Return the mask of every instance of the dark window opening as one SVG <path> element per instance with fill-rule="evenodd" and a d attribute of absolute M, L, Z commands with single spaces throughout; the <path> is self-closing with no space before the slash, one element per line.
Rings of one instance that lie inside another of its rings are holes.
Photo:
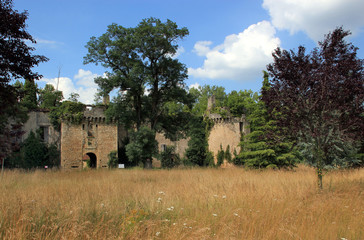
<path fill-rule="evenodd" d="M 167 146 L 165 145 L 167 144 L 161 144 L 161 151 L 164 151 L 162 152 L 166 151 Z"/>

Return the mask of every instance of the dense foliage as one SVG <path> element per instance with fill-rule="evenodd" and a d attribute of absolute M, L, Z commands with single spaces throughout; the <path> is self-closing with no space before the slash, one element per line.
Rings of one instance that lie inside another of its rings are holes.
<path fill-rule="evenodd" d="M 48 146 L 41 138 L 39 132 L 35 133 L 31 131 L 28 136 L 25 140 L 21 145 L 20 150 L 13 152 L 11 156 L 6 159 L 5 163 L 7 168 L 23 168 L 27 169 L 40 168 L 45 168 L 46 165 L 49 168 L 58 167 L 60 162 L 60 154 L 56 146 L 52 144 Z"/>
<path fill-rule="evenodd" d="M 19 124 L 14 123 L 24 121 L 23 114 L 23 110 L 18 103 L 18 98 L 19 94 L 16 88 L 9 84 L 12 80 L 21 79 L 26 79 L 34 84 L 34 80 L 40 79 L 41 75 L 32 71 L 32 67 L 36 66 L 40 63 L 48 60 L 46 57 L 32 54 L 35 49 L 27 45 L 27 41 L 32 43 L 36 43 L 32 36 L 26 31 L 26 22 L 28 15 L 26 11 L 21 13 L 13 9 L 13 5 L 12 0 L 0 0 L 0 107 L 0 160 L 9 154 L 16 146 L 11 143 L 22 134 L 19 130 Z M 8 124 L 11 118 L 12 124 Z"/>
<path fill-rule="evenodd" d="M 127 28 L 114 24 L 109 26 L 106 33 L 99 37 L 92 37 L 87 44 L 88 53 L 83 62 L 99 64 L 110 70 L 105 77 L 99 77 L 95 81 L 99 86 L 101 95 L 107 94 L 114 89 L 118 89 L 119 94 L 115 102 L 111 105 L 108 115 L 124 122 L 129 129 L 135 126 L 138 131 L 142 125 L 148 125 L 152 131 L 162 131 L 166 133 L 174 133 L 176 129 L 187 124 L 181 124 L 184 118 L 180 119 L 183 115 L 170 113 L 171 108 L 165 106 L 171 102 L 177 104 L 188 104 L 191 100 L 186 91 L 184 81 L 187 77 L 187 70 L 185 66 L 172 56 L 176 54 L 178 48 L 177 41 L 189 34 L 187 28 L 178 28 L 177 24 L 169 20 L 163 23 L 158 19 L 151 18 L 142 20 L 136 28 Z"/>
<path fill-rule="evenodd" d="M 295 146 L 295 142 L 284 138 L 279 135 L 279 129 L 273 119 L 268 113 L 267 109 L 264 102 L 260 100 L 253 103 L 253 112 L 246 117 L 249 123 L 250 133 L 246 135 L 240 145 L 241 145 L 242 150 L 237 158 L 238 162 L 236 163 L 244 164 L 244 166 L 255 168 L 292 168 L 298 161 L 297 152 Z M 264 71 L 264 79 L 262 89 L 262 91 L 270 89 L 270 87 L 268 80 L 268 73 Z"/>
<path fill-rule="evenodd" d="M 346 165 L 348 161 L 355 161 L 355 150 L 357 141 L 362 141 L 364 134 L 364 120 L 363 116 L 364 104 L 364 73 L 363 60 L 357 57 L 357 48 L 343 39 L 351 33 L 338 27 L 331 33 L 327 35 L 323 42 L 319 42 L 319 47 L 307 54 L 304 47 L 300 46 L 297 52 L 284 50 L 277 48 L 273 54 L 274 62 L 267 66 L 271 78 L 271 88 L 263 92 L 263 99 L 267 106 L 270 114 L 275 117 L 280 128 L 283 136 L 292 137 L 298 140 L 306 158 L 317 170 L 319 187 L 322 188 L 322 172 L 325 168 Z"/>
<path fill-rule="evenodd" d="M 209 124 L 208 120 L 201 117 L 196 116 L 190 119 L 189 127 L 187 136 L 189 137 L 188 146 L 185 155 L 186 158 L 184 162 L 185 165 L 210 166 L 214 165 L 213 157 L 211 152 L 209 152 L 208 145 Z"/>
<path fill-rule="evenodd" d="M 158 148 L 158 144 L 155 138 L 155 132 L 146 126 L 143 126 L 134 132 L 131 132 L 130 137 L 130 143 L 126 147 L 126 154 L 130 162 L 133 162 L 143 164 L 143 167 L 150 168 L 152 163 L 152 157 L 157 155 Z"/>
<path fill-rule="evenodd" d="M 173 146 L 166 146 L 166 149 L 163 151 L 159 153 L 159 158 L 161 162 L 161 167 L 164 168 L 169 168 L 169 169 L 180 165 L 181 161 L 179 155 L 175 153 L 175 147 Z"/>

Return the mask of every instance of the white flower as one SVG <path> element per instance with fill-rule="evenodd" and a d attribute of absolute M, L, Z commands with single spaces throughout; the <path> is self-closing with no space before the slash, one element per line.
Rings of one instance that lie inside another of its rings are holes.
<path fill-rule="evenodd" d="M 99 205 L 102 207 L 106 206 L 102 203 Z"/>
<path fill-rule="evenodd" d="M 159 197 L 157 200 L 157 201 L 159 204 L 162 200 L 163 199 Z"/>
<path fill-rule="evenodd" d="M 225 195 L 221 197 L 224 199 L 226 199 L 226 195 Z"/>
<path fill-rule="evenodd" d="M 156 236 L 159 236 L 160 234 L 160 232 L 156 232 Z"/>
<path fill-rule="evenodd" d="M 238 217 L 239 215 L 237 213 L 233 213 L 235 214 L 233 215 Z"/>
<path fill-rule="evenodd" d="M 215 214 L 211 214 L 215 217 L 219 216 L 218 215 L 214 213 Z"/>
<path fill-rule="evenodd" d="M 165 192 L 161 191 L 160 190 L 159 194 L 164 195 L 165 195 Z"/>
<path fill-rule="evenodd" d="M 214 196 L 213 194 L 213 197 L 217 197 L 219 196 L 215 194 Z"/>

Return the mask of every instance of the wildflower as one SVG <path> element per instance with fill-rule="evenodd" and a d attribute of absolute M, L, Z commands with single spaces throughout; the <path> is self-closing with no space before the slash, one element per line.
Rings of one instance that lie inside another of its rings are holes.
<path fill-rule="evenodd" d="M 176 224 L 177 223 L 173 223 L 174 227 Z"/>
<path fill-rule="evenodd" d="M 215 194 L 216 195 L 213 195 L 215 198 L 219 196 Z"/>
<path fill-rule="evenodd" d="M 211 214 L 215 217 L 219 216 L 218 215 L 214 213 L 215 214 Z"/>
<path fill-rule="evenodd" d="M 348 240 L 345 238 L 341 238 L 341 240 Z"/>
<path fill-rule="evenodd" d="M 182 224 L 185 226 L 188 224 L 186 223 Z"/>
<path fill-rule="evenodd" d="M 156 236 L 159 236 L 160 234 L 160 232 L 156 232 Z"/>
<path fill-rule="evenodd" d="M 160 190 L 159 194 L 164 195 L 165 195 L 165 192 L 161 191 Z"/>
<path fill-rule="evenodd" d="M 227 198 L 225 194 L 224 196 L 221 197 L 224 199 L 226 199 Z"/>
<path fill-rule="evenodd" d="M 102 207 L 106 206 L 102 203 L 99 205 Z"/>
<path fill-rule="evenodd" d="M 161 203 L 162 202 L 162 198 L 159 197 L 157 200 L 158 203 Z"/>
<path fill-rule="evenodd" d="M 234 216 L 238 217 L 239 215 L 236 213 L 234 213 Z"/>
<path fill-rule="evenodd" d="M 171 221 L 168 219 L 163 220 L 166 222 L 167 222 Z"/>

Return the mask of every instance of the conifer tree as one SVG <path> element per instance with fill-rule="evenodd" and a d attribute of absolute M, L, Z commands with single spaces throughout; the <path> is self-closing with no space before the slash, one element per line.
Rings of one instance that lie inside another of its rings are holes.
<path fill-rule="evenodd" d="M 248 135 L 244 136 L 244 139 L 241 143 L 242 150 L 238 157 L 243 164 L 248 167 L 259 168 L 286 168 L 295 166 L 297 159 L 294 151 L 292 151 L 294 144 L 282 138 L 275 134 L 278 130 L 274 122 L 268 113 L 264 102 L 260 100 L 255 105 L 253 112 L 248 117 L 251 131 Z M 264 71 L 264 77 L 262 90 L 266 90 L 269 88 L 268 73 Z"/>

